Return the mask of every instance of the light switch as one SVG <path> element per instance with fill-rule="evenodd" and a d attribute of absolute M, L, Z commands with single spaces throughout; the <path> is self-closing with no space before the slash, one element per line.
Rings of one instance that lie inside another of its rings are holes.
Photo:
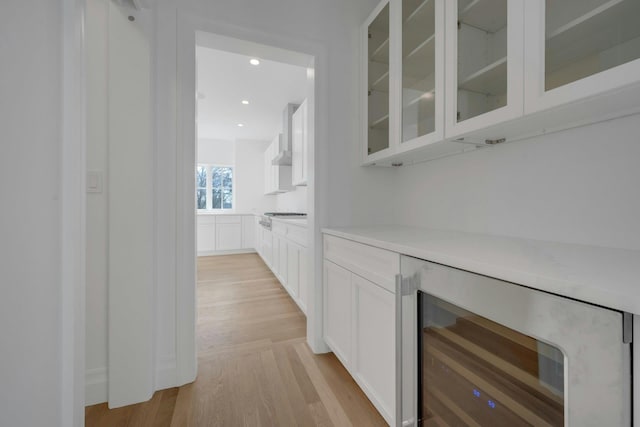
<path fill-rule="evenodd" d="M 87 193 L 101 193 L 103 187 L 102 182 L 103 184 L 103 173 L 98 171 L 91 171 L 87 173 Z"/>

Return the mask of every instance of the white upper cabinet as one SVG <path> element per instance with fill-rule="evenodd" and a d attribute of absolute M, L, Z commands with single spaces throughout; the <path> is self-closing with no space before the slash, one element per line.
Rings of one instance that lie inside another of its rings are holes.
<path fill-rule="evenodd" d="M 292 184 L 295 186 L 303 186 L 307 185 L 308 143 L 307 119 L 308 115 L 307 108 L 307 101 L 305 100 L 298 108 L 292 116 Z"/>
<path fill-rule="evenodd" d="M 393 16 L 392 26 L 401 28 L 400 48 L 395 50 L 393 59 L 399 64 L 398 68 L 400 77 L 397 81 L 400 95 L 397 101 L 401 119 L 398 152 L 402 152 L 431 144 L 442 140 L 444 135 L 444 54 L 444 2 L 440 0 L 393 0 L 391 6 L 398 11 Z"/>
<path fill-rule="evenodd" d="M 387 0 L 379 4 L 362 26 L 361 94 L 363 165 L 397 166 L 438 158 L 502 142 L 506 142 L 640 112 L 640 0 Z"/>
<path fill-rule="evenodd" d="M 524 30 L 523 26 L 524 0 L 447 0 L 447 55 L 446 59 L 447 75 L 451 77 L 447 81 L 447 93 L 446 138 L 456 138 L 473 131 L 523 115 L 523 66 Z"/>
<path fill-rule="evenodd" d="M 391 143 L 390 108 L 390 44 L 390 9 L 389 2 L 385 1 L 376 8 L 364 25 L 362 35 L 364 56 L 363 54 L 363 90 L 364 94 L 363 101 L 364 116 L 367 120 L 363 120 L 363 134 L 366 142 L 364 146 L 365 152 L 365 160 L 372 161 L 389 155 L 392 151 Z"/>
<path fill-rule="evenodd" d="M 640 0 L 526 0 L 526 44 L 527 58 L 525 96 L 525 112 L 532 113 L 630 86 L 636 84 L 636 94 L 627 93 L 620 95 L 638 97 L 637 86 L 640 74 Z M 618 99 L 618 103 L 625 101 Z"/>

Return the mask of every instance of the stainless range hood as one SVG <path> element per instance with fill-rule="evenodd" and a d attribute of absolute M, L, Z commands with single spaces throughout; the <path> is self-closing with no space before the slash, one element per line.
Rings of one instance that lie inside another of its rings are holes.
<path fill-rule="evenodd" d="M 292 154 L 291 150 L 292 144 L 292 116 L 299 106 L 298 104 L 294 104 L 288 103 L 283 112 L 283 130 L 278 153 L 272 160 L 272 165 L 289 166 L 292 164 Z"/>

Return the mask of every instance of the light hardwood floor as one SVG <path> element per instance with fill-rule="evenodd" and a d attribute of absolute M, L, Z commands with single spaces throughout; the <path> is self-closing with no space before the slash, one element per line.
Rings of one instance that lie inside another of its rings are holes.
<path fill-rule="evenodd" d="M 86 426 L 320 426 L 385 426 L 385 422 L 333 354 L 314 355 L 305 342 L 307 320 L 256 253 L 198 258 L 198 378 L 193 384 L 156 392 L 149 402 L 108 410 L 105 404 L 86 407 Z"/>

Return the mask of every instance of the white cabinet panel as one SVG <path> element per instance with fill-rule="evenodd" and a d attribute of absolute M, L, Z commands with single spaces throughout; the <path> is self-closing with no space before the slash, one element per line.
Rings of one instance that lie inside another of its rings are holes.
<path fill-rule="evenodd" d="M 197 233 L 197 249 L 198 253 L 212 252 L 216 250 L 216 227 L 215 223 L 202 223 L 198 218 Z"/>
<path fill-rule="evenodd" d="M 299 298 L 300 272 L 300 257 L 301 248 L 293 243 L 287 241 L 287 285 L 290 295 L 295 299 Z"/>
<path fill-rule="evenodd" d="M 353 327 L 354 347 L 352 363 L 353 374 L 366 393 L 380 411 L 386 420 L 391 423 L 394 414 L 395 402 L 395 315 L 395 299 L 393 294 L 370 282 L 354 274 L 352 278 L 354 305 L 353 303 Z"/>
<path fill-rule="evenodd" d="M 324 235 L 324 257 L 335 263 L 344 267 L 357 274 L 366 278 L 391 291 L 395 291 L 395 275 L 400 271 L 400 257 L 398 253 L 385 250 L 362 244 L 333 236 Z"/>
<path fill-rule="evenodd" d="M 298 258 L 299 262 L 298 270 L 299 268 L 299 273 L 298 277 L 299 283 L 298 289 L 299 301 L 302 310 L 306 313 L 308 297 L 308 283 L 309 283 L 307 275 L 308 275 L 307 264 L 307 254 L 306 249 L 302 248 L 301 247 Z"/>
<path fill-rule="evenodd" d="M 217 251 L 242 249 L 242 227 L 241 223 L 223 223 L 221 224 L 216 224 L 216 249 Z"/>
<path fill-rule="evenodd" d="M 324 327 L 325 341 L 348 370 L 351 366 L 352 324 L 352 296 L 351 281 L 352 273 L 330 262 L 324 261 Z"/>
<path fill-rule="evenodd" d="M 249 249 L 256 248 L 255 239 L 255 220 L 253 216 L 242 216 L 242 249 Z"/>
<path fill-rule="evenodd" d="M 284 287 L 288 289 L 288 271 L 287 264 L 288 258 L 287 247 L 288 245 L 286 239 L 281 237 L 277 237 L 278 241 L 278 248 L 279 252 L 278 259 L 278 268 L 279 278 Z"/>
<path fill-rule="evenodd" d="M 298 186 L 307 185 L 307 162 L 308 150 L 307 111 L 307 104 L 306 99 L 299 107 L 293 115 L 292 120 L 292 182 L 294 186 Z"/>
<path fill-rule="evenodd" d="M 267 265 L 272 269 L 273 261 L 273 242 L 272 235 L 271 231 L 261 227 L 261 254 Z"/>

